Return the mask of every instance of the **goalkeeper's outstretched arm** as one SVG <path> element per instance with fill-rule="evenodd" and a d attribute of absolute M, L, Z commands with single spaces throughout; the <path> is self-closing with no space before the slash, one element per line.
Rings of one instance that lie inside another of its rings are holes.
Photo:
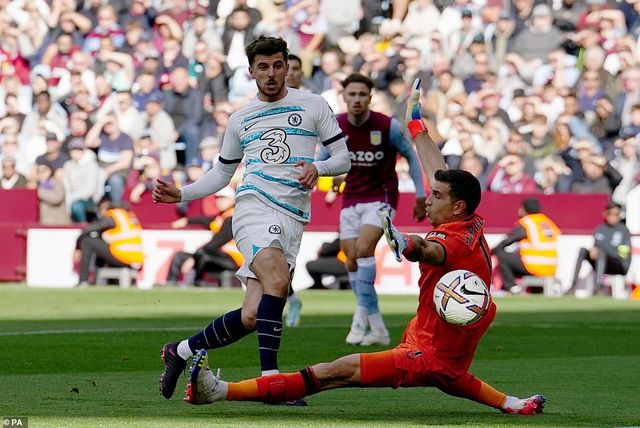
<path fill-rule="evenodd" d="M 420 79 L 416 79 L 414 82 L 411 95 L 408 101 L 407 110 L 405 121 L 409 132 L 415 142 L 416 151 L 430 184 L 433 184 L 435 172 L 438 170 L 446 170 L 447 167 L 439 148 L 429 135 L 421 116 L 420 93 Z"/>

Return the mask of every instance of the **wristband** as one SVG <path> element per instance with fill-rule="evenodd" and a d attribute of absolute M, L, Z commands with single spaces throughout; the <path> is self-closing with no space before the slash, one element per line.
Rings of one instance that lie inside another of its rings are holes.
<path fill-rule="evenodd" d="M 402 254 L 406 256 L 406 255 L 411 253 L 412 252 L 414 248 L 414 244 L 412 240 L 409 235 L 403 233 L 402 235 L 405 240 L 407 243 L 407 245 L 405 249 L 403 250 Z"/>
<path fill-rule="evenodd" d="M 412 136 L 413 139 L 415 140 L 417 136 L 420 132 L 428 132 L 428 131 L 422 120 L 423 119 L 414 119 L 409 122 L 407 126 L 409 131 Z"/>

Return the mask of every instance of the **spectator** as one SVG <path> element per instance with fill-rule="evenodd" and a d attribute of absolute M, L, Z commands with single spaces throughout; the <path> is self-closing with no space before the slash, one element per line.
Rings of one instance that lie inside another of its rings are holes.
<path fill-rule="evenodd" d="M 570 177 L 571 171 L 562 160 L 561 158 L 552 156 L 542 159 L 538 166 L 538 171 L 536 174 L 535 179 L 539 189 L 542 193 L 548 195 L 552 194 L 569 192 L 571 185 Z"/>
<path fill-rule="evenodd" d="M 98 218 L 84 229 L 78 238 L 74 255 L 74 260 L 79 263 L 79 286 L 87 286 L 89 282 L 89 274 L 93 262 L 98 267 L 108 266 L 113 267 L 126 267 L 134 269 L 140 269 L 144 262 L 142 247 L 141 235 L 142 229 L 134 213 L 115 204 L 107 198 L 102 198 L 98 204 Z"/>
<path fill-rule="evenodd" d="M 227 65 L 233 74 L 239 67 L 245 67 L 248 65 L 244 51 L 244 46 L 248 44 L 255 36 L 251 24 L 251 19 L 248 8 L 238 7 L 232 11 L 227 20 L 222 36 L 223 47 Z"/>
<path fill-rule="evenodd" d="M 67 202 L 70 207 L 71 219 L 74 223 L 83 223 L 87 222 L 91 211 L 95 210 L 94 199 L 100 194 L 99 167 L 95 153 L 91 150 L 87 150 L 82 138 L 75 137 L 69 142 L 68 146 L 70 158 L 63 166 L 63 182 L 67 197 Z"/>
<path fill-rule="evenodd" d="M 163 170 L 171 170 L 176 167 L 177 161 L 175 147 L 176 131 L 172 117 L 162 108 L 163 98 L 162 93 L 156 92 L 151 95 L 148 99 L 145 106 L 145 111 L 141 117 L 141 123 L 151 139 L 151 145 L 150 150 L 158 152 L 160 159 L 160 165 Z"/>
<path fill-rule="evenodd" d="M 339 238 L 329 242 L 324 242 L 318 252 L 316 260 L 307 261 L 306 268 L 313 281 L 312 289 L 324 289 L 323 280 L 323 276 L 334 276 L 342 289 L 342 284 L 348 284 L 348 280 L 343 282 L 338 279 L 347 277 L 348 273 L 345 267 L 346 256 L 340 250 L 340 245 Z"/>
<path fill-rule="evenodd" d="M 617 137 L 621 127 L 621 122 L 619 116 L 615 113 L 614 106 L 611 100 L 608 96 L 603 96 L 596 101 L 595 108 L 595 120 L 590 130 L 593 135 L 597 137 L 604 151 L 607 151 L 613 144 L 614 139 Z M 640 110 L 636 114 L 638 120 L 640 120 Z M 640 131 L 640 126 L 637 130 Z"/>
<path fill-rule="evenodd" d="M 37 174 L 36 170 L 38 166 L 43 164 L 47 165 L 55 177 L 60 181 L 62 181 L 63 175 L 62 169 L 64 165 L 69 159 L 68 154 L 62 150 L 63 146 L 62 142 L 54 132 L 46 132 L 46 152 L 36 158 L 33 174 L 34 180 Z"/>
<path fill-rule="evenodd" d="M 558 29 L 553 26 L 553 19 L 550 7 L 545 4 L 538 4 L 533 9 L 531 16 L 531 27 L 522 29 L 515 38 L 510 52 L 518 54 L 522 59 L 530 64 L 541 64 L 547 61 L 549 53 L 564 41 L 564 35 Z"/>
<path fill-rule="evenodd" d="M 595 269 L 595 275 L 593 289 L 596 294 L 601 288 L 603 275 L 626 275 L 629 269 L 631 261 L 631 234 L 625 225 L 621 221 L 621 206 L 611 201 L 604 210 L 604 223 L 596 227 L 594 234 L 594 245 L 591 249 L 581 248 L 577 257 L 570 293 L 575 290 L 582 265 L 585 260 Z"/>
<path fill-rule="evenodd" d="M 622 179 L 614 191 L 612 196 L 612 200 L 623 207 L 626 207 L 627 196 L 631 190 L 635 187 L 637 177 L 640 177 L 640 146 L 637 136 L 632 134 L 623 134 L 621 139 L 616 140 L 611 165 L 614 169 L 620 173 Z"/>
<path fill-rule="evenodd" d="M 16 171 L 16 159 L 8 155 L 3 155 L 2 158 L 2 171 L 1 188 L 5 190 L 13 189 L 18 188 L 23 188 L 27 187 L 27 180 L 25 176 Z"/>
<path fill-rule="evenodd" d="M 487 188 L 489 191 L 503 193 L 536 193 L 537 190 L 534 179 L 525 172 L 525 163 L 520 155 L 510 154 L 503 157 L 494 168 L 490 174 L 488 180 Z"/>
<path fill-rule="evenodd" d="M 133 156 L 133 143 L 131 139 L 128 135 L 121 132 L 117 123 L 117 119 L 113 113 L 109 113 L 104 119 L 98 121 L 88 132 L 85 143 L 88 148 L 97 149 L 97 153 L 98 161 L 108 187 L 108 193 L 111 199 L 115 203 L 119 203 L 123 200 L 126 178 L 131 168 Z"/>
<path fill-rule="evenodd" d="M 182 275 L 185 283 L 199 286 L 203 273 L 208 272 L 236 271 L 242 263 L 242 257 L 237 250 L 231 250 L 225 247 L 229 242 L 233 242 L 232 227 L 232 217 L 235 206 L 235 193 L 231 188 L 227 187 L 216 194 L 216 205 L 220 214 L 213 218 L 183 218 L 173 223 L 172 227 L 181 228 L 189 224 L 198 224 L 202 223 L 214 233 L 211 240 L 193 253 L 189 253 L 181 251 L 177 252 L 172 259 L 167 278 L 167 285 L 174 285 L 177 281 L 179 276 Z"/>
<path fill-rule="evenodd" d="M 225 73 L 223 59 L 214 54 L 209 54 L 204 65 L 204 72 L 198 75 L 196 87 L 204 94 L 204 105 L 210 113 L 216 104 L 227 101 L 229 92 L 228 83 L 228 79 Z"/>
<path fill-rule="evenodd" d="M 547 121 L 547 117 L 541 114 L 538 114 L 533 117 L 531 133 L 529 134 L 525 134 L 525 138 L 530 146 L 530 150 L 528 150 L 528 157 L 535 162 L 557 153 L 557 149 L 549 132 Z"/>
<path fill-rule="evenodd" d="M 206 51 L 212 54 L 216 53 L 222 55 L 223 53 L 223 45 L 222 40 L 216 29 L 215 22 L 209 18 L 206 8 L 198 5 L 192 11 L 192 17 L 188 28 L 185 33 L 182 43 L 182 54 L 189 59 L 193 59 L 196 53 L 197 43 L 202 42 Z"/>
<path fill-rule="evenodd" d="M 178 67 L 173 72 L 171 76 L 171 89 L 164 92 L 164 104 L 163 108 L 173 119 L 177 136 L 176 140 L 185 143 L 184 160 L 185 164 L 198 157 L 198 146 L 200 139 L 200 122 L 202 118 L 203 110 L 203 95 L 198 89 L 194 89 L 189 86 L 187 70 L 183 67 Z"/>
<path fill-rule="evenodd" d="M 554 26 L 564 32 L 575 32 L 579 17 L 586 11 L 586 5 L 580 1 L 572 0 L 562 0 L 558 9 L 554 10 L 553 14 L 554 18 Z"/>
<path fill-rule="evenodd" d="M 150 194 L 156 179 L 162 179 L 171 181 L 169 177 L 163 176 L 158 156 L 154 153 L 144 156 L 140 159 L 143 165 L 143 168 L 140 174 L 136 177 L 130 180 L 129 186 L 131 189 L 129 199 L 133 204 L 139 204 L 144 193 Z M 134 170 L 132 174 L 137 174 Z"/>
<path fill-rule="evenodd" d="M 87 36 L 84 43 L 83 50 L 91 54 L 95 54 L 100 48 L 100 39 L 108 38 L 113 42 L 113 46 L 118 49 L 124 45 L 125 39 L 124 31 L 117 22 L 117 17 L 115 8 L 109 4 L 98 8 L 97 17 L 98 25 L 91 30 Z"/>
<path fill-rule="evenodd" d="M 579 83 L 577 92 L 580 109 L 583 113 L 589 113 L 594 114 L 597 100 L 607 95 L 606 94 L 603 88 L 601 77 L 598 71 L 592 70 L 586 70 L 583 74 Z"/>
<path fill-rule="evenodd" d="M 571 188 L 573 192 L 582 194 L 603 193 L 611 196 L 615 188 L 621 182 L 622 178 L 618 171 L 611 167 L 604 156 L 594 155 L 582 159 L 581 163 L 584 174 L 584 178 L 573 183 Z"/>
<path fill-rule="evenodd" d="M 51 97 L 49 91 L 43 91 L 35 95 L 35 109 L 29 112 L 25 117 L 22 128 L 22 139 L 29 140 L 38 132 L 40 120 L 45 120 L 51 122 L 60 133 L 67 129 L 68 122 L 67 115 L 63 108 L 57 103 L 52 103 Z"/>
<path fill-rule="evenodd" d="M 513 294 L 520 294 L 524 288 L 516 283 L 515 279 L 524 276 L 555 276 L 558 261 L 557 246 L 557 241 L 560 234 L 560 230 L 551 219 L 542 213 L 539 201 L 533 197 L 523 201 L 522 206 L 519 210 L 519 219 L 516 225 L 502 241 L 493 248 L 492 253 L 497 257 L 504 290 Z M 518 253 L 507 252 L 506 248 L 519 241 Z"/>
<path fill-rule="evenodd" d="M 65 203 L 65 190 L 61 181 L 54 175 L 52 170 L 49 165 L 43 163 L 36 166 L 37 193 L 39 208 L 39 220 L 41 225 L 65 225 L 70 223 L 69 217 Z"/>

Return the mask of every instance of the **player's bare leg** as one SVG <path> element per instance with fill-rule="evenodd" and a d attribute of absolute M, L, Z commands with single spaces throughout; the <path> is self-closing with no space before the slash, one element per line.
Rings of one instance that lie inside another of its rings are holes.
<path fill-rule="evenodd" d="M 355 244 L 355 248 L 357 269 L 357 289 L 358 305 L 366 306 L 367 310 L 367 319 L 371 329 L 365 336 L 359 345 L 365 346 L 374 345 L 388 345 L 390 342 L 389 333 L 386 327 L 379 308 L 377 294 L 375 290 L 376 267 L 375 250 L 378 242 L 384 233 L 381 226 L 366 224 L 360 228 L 360 232 Z"/>

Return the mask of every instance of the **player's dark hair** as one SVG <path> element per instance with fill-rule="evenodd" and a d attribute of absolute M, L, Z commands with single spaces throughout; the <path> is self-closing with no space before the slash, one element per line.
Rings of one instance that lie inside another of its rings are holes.
<path fill-rule="evenodd" d="M 288 60 L 289 62 L 293 60 L 296 61 L 297 61 L 301 64 L 302 64 L 302 60 L 301 59 L 298 55 L 290 53 L 288 55 Z"/>
<path fill-rule="evenodd" d="M 467 215 L 473 214 L 479 205 L 481 198 L 481 187 L 477 178 L 467 171 L 458 169 L 453 169 L 449 170 L 439 170 L 435 172 L 434 177 L 437 181 L 449 184 L 451 198 L 455 200 L 461 200 L 465 202 Z"/>
<path fill-rule="evenodd" d="M 256 55 L 261 55 L 270 56 L 278 53 L 282 53 L 285 61 L 288 61 L 288 52 L 287 43 L 281 38 L 261 35 L 245 47 L 245 52 L 249 62 L 249 66 L 253 66 Z"/>
<path fill-rule="evenodd" d="M 345 78 L 341 83 L 343 88 L 346 88 L 347 85 L 351 83 L 362 83 L 366 85 L 370 92 L 374 86 L 372 80 L 362 74 L 358 73 L 352 73 Z"/>

